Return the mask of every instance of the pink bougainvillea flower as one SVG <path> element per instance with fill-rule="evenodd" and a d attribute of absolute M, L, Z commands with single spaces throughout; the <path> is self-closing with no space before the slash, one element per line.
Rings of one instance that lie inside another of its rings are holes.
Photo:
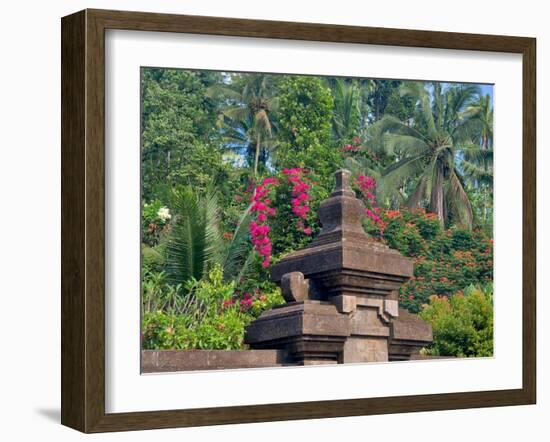
<path fill-rule="evenodd" d="M 366 206 L 365 212 L 366 216 L 372 220 L 378 227 L 380 236 L 384 235 L 384 229 L 386 225 L 379 215 L 380 209 L 377 205 L 376 198 L 373 191 L 377 186 L 375 179 L 371 176 L 360 175 L 356 180 L 356 184 L 359 188 Z M 387 217 L 391 219 L 393 217 L 389 216 Z"/>
<path fill-rule="evenodd" d="M 271 207 L 272 201 L 270 195 L 275 187 L 279 185 L 279 180 L 275 177 L 267 177 L 255 186 L 251 183 L 245 192 L 251 194 L 250 200 L 251 204 L 249 211 L 253 217 L 249 227 L 251 237 L 251 241 L 255 250 L 262 259 L 262 266 L 265 268 L 269 266 L 271 261 L 272 247 L 269 237 L 270 228 L 268 224 L 270 217 L 274 217 L 277 213 L 275 208 Z M 311 186 L 304 177 L 306 169 L 296 167 L 284 169 L 282 173 L 286 178 L 287 182 L 292 185 L 291 196 L 291 212 L 299 218 L 296 223 L 297 229 L 307 235 L 311 235 L 311 228 L 305 228 L 304 221 L 311 209 L 309 205 L 310 196 L 309 193 Z"/>

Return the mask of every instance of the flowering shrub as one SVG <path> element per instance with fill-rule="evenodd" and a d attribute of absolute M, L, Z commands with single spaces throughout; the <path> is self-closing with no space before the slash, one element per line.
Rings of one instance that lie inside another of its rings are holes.
<path fill-rule="evenodd" d="M 433 331 L 433 342 L 427 350 L 428 354 L 442 356 L 473 357 L 487 357 L 493 355 L 493 318 L 492 285 L 488 285 L 483 290 L 470 286 L 451 297 L 434 295 L 430 299 L 430 303 L 424 307 L 420 314 L 421 318 L 431 324 Z"/>
<path fill-rule="evenodd" d="M 472 284 L 477 285 L 491 282 L 493 274 L 493 240 L 480 229 L 470 230 L 454 228 L 443 231 L 435 214 L 428 213 L 421 209 L 402 209 L 398 211 L 386 210 L 381 214 L 385 226 L 383 241 L 391 247 L 412 258 L 414 265 L 414 276 L 400 290 L 400 305 L 414 313 L 418 313 L 432 295 L 441 295 L 450 296 Z M 373 227 L 371 233 L 379 236 L 378 229 Z"/>
<path fill-rule="evenodd" d="M 380 236 L 383 236 L 385 224 L 380 215 L 380 209 L 377 205 L 376 197 L 374 193 L 376 189 L 376 182 L 372 176 L 361 175 L 354 181 L 360 191 L 366 206 L 365 213 L 368 218 L 372 220 L 375 225 L 378 226 Z"/>
<path fill-rule="evenodd" d="M 267 218 L 276 215 L 276 210 L 270 206 L 271 202 L 269 195 L 273 187 L 278 184 L 278 180 L 272 177 L 267 177 L 260 184 L 256 186 L 252 194 L 250 212 L 255 215 L 255 219 L 250 224 L 250 229 L 251 239 L 255 249 L 259 255 L 263 258 L 262 265 L 264 268 L 269 266 L 271 258 L 272 248 L 271 242 L 268 235 L 270 228 L 267 222 Z"/>
<path fill-rule="evenodd" d="M 352 155 L 362 150 L 361 143 L 361 138 L 358 136 L 354 136 L 350 144 L 346 144 L 339 150 L 344 154 L 344 158 Z"/>
<path fill-rule="evenodd" d="M 306 171 L 301 168 L 291 168 L 282 170 L 283 178 L 269 177 L 264 179 L 256 187 L 252 186 L 245 193 L 252 193 L 250 211 L 255 216 L 250 225 L 251 240 L 256 251 L 261 258 L 263 267 L 268 268 L 271 262 L 273 249 L 269 234 L 271 230 L 268 219 L 275 216 L 277 210 L 272 207 L 272 197 L 277 193 L 278 206 L 281 206 L 281 196 L 287 199 L 290 192 L 290 202 L 291 212 L 297 219 L 295 226 L 297 231 L 308 236 L 312 235 L 313 229 L 306 225 L 311 208 L 309 204 L 310 198 L 311 182 L 305 178 Z M 280 186 L 281 182 L 290 186 L 290 191 L 284 186 Z"/>
<path fill-rule="evenodd" d="M 262 312 L 271 308 L 276 305 L 284 303 L 284 299 L 277 288 L 271 292 L 265 292 L 260 289 L 256 289 L 253 291 L 248 291 L 236 290 L 231 298 L 223 302 L 222 306 L 225 308 L 237 307 L 240 312 L 249 314 L 254 318 L 259 316 Z"/>
<path fill-rule="evenodd" d="M 146 310 L 143 315 L 142 326 L 142 348 L 147 349 L 238 349 L 243 348 L 244 328 L 265 310 L 284 301 L 278 289 L 268 294 L 258 290 L 251 292 L 236 291 L 233 282 L 224 282 L 221 266 L 215 266 L 209 273 L 207 278 L 190 283 L 184 298 L 170 302 L 170 309 Z"/>
<path fill-rule="evenodd" d="M 143 315 L 142 334 L 142 347 L 146 349 L 191 349 L 195 348 L 222 349 L 238 348 L 241 344 L 244 336 L 244 328 L 250 320 L 237 309 L 223 309 L 223 303 L 232 298 L 234 291 L 234 282 L 227 283 L 223 281 L 223 273 L 220 266 L 215 266 L 208 274 L 207 278 L 197 281 L 191 281 L 186 288 L 185 295 L 169 309 L 145 311 Z"/>

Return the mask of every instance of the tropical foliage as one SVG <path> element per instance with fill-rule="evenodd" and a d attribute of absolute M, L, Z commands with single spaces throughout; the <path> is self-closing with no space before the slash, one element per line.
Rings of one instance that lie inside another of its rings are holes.
<path fill-rule="evenodd" d="M 492 284 L 479 288 L 470 285 L 463 291 L 457 293 L 451 297 L 432 296 L 430 302 L 420 314 L 423 319 L 432 325 L 433 332 L 433 343 L 427 351 L 428 354 L 439 356 L 477 357 L 493 356 L 493 295 Z"/>
<path fill-rule="evenodd" d="M 455 223 L 471 229 L 473 222 L 473 209 L 465 188 L 463 172 L 468 167 L 473 170 L 474 165 L 465 159 L 481 157 L 480 153 L 485 147 L 474 142 L 474 136 L 485 138 L 481 134 L 480 113 L 473 112 L 469 109 L 480 93 L 479 88 L 473 85 L 463 85 L 450 87 L 443 91 L 441 83 L 432 83 L 428 89 L 422 82 L 405 83 L 401 88 L 401 95 L 412 97 L 418 104 L 413 125 L 392 115 L 385 115 L 371 127 L 372 144 L 375 149 L 395 157 L 395 162 L 383 170 L 380 185 L 381 194 L 388 198 L 393 197 L 393 201 L 412 207 L 424 207 L 437 215 L 441 225 Z"/>
<path fill-rule="evenodd" d="M 244 327 L 252 321 L 262 311 L 282 302 L 282 297 L 277 291 L 270 293 L 257 292 L 253 293 L 235 291 L 235 282 L 224 282 L 221 266 L 215 265 L 207 276 L 199 281 L 192 279 L 188 281 L 184 296 L 173 293 L 167 305 L 156 305 L 156 309 L 148 309 L 144 314 L 143 320 L 142 341 L 143 349 L 237 349 L 241 347 L 244 336 Z"/>
<path fill-rule="evenodd" d="M 400 291 L 400 306 L 439 319 L 429 308 L 436 302 L 471 313 L 453 300 L 471 286 L 484 287 L 492 282 L 493 153 L 494 149 L 492 89 L 475 85 L 367 79 L 143 68 L 141 77 L 142 203 L 141 207 L 143 348 L 242 348 L 244 327 L 264 310 L 283 301 L 277 287 L 270 281 L 270 266 L 291 251 L 306 246 L 320 230 L 317 209 L 333 188 L 334 172 L 343 166 L 353 171 L 356 193 L 366 204 L 364 227 L 371 237 L 414 259 L 415 275 Z M 469 348 L 434 342 L 433 354 L 480 355 L 481 344 L 469 344 Z"/>
<path fill-rule="evenodd" d="M 422 209 L 410 209 L 404 208 L 398 211 L 388 210 L 383 211 L 381 216 L 384 228 L 384 241 L 391 247 L 412 258 L 414 263 L 414 276 L 400 290 L 400 305 L 414 313 L 420 312 L 432 295 L 451 297 L 455 293 L 471 285 L 491 283 L 493 276 L 493 242 L 490 236 L 481 229 L 470 230 L 456 226 L 445 230 L 442 229 L 437 216 Z M 378 226 L 373 224 L 369 227 L 373 236 L 380 239 Z"/>

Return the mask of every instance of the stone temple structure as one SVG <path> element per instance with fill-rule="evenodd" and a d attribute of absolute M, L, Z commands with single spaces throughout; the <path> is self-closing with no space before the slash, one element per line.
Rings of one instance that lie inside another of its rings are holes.
<path fill-rule="evenodd" d="M 413 266 L 411 261 L 396 251 L 369 239 L 361 223 L 365 208 L 361 200 L 357 199 L 349 184 L 350 174 L 347 170 L 336 172 L 336 189 L 321 205 L 318 213 L 324 229 L 306 248 L 291 253 L 272 267 L 272 279 L 279 284 L 287 303 L 265 312 L 246 328 L 245 342 L 251 349 L 245 350 L 142 350 L 142 373 L 239 368 L 272 367 L 279 366 L 396 361 L 422 358 L 417 351 L 432 342 L 432 328 L 417 316 L 398 308 L 398 293 L 400 286 L 413 275 Z"/>
<path fill-rule="evenodd" d="M 398 308 L 398 293 L 400 286 L 413 276 L 413 263 L 398 252 L 369 238 L 361 224 L 365 208 L 350 186 L 350 172 L 341 170 L 336 173 L 336 186 L 330 197 L 321 204 L 318 212 L 323 230 L 307 247 L 289 254 L 272 267 L 272 279 L 280 285 L 286 304 L 265 312 L 246 328 L 245 342 L 253 349 L 269 349 L 278 350 L 285 355 L 285 365 L 303 365 L 371 362 L 406 360 L 432 341 L 432 328 L 418 317 Z"/>

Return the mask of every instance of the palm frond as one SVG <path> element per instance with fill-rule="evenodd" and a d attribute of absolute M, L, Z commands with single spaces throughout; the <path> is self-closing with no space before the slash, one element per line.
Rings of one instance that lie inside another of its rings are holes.
<path fill-rule="evenodd" d="M 243 270 L 243 266 L 250 262 L 249 255 L 253 254 L 254 252 L 249 239 L 249 231 L 248 231 L 251 219 L 248 207 L 243 213 L 233 233 L 232 238 L 228 245 L 225 247 L 223 260 L 224 278 L 227 280 L 236 280 Z"/>
<path fill-rule="evenodd" d="M 234 121 L 240 121 L 246 119 L 248 115 L 248 109 L 244 107 L 237 105 L 233 106 L 229 106 L 223 109 L 221 113 L 225 116 Z"/>
<path fill-rule="evenodd" d="M 238 91 L 233 89 L 227 85 L 223 84 L 215 84 L 206 88 L 205 95 L 210 98 L 219 98 L 227 100 L 232 100 L 237 101 L 241 99 L 241 93 Z"/>
<path fill-rule="evenodd" d="M 437 135 L 437 131 L 432 110 L 429 92 L 426 89 L 423 83 L 419 82 L 405 82 L 401 87 L 400 92 L 402 96 L 411 96 L 416 99 L 419 105 L 419 109 L 426 124 L 427 134 L 429 138 L 435 138 Z"/>
<path fill-rule="evenodd" d="M 347 157 L 344 161 L 344 165 L 345 169 L 351 171 L 352 175 L 356 176 L 363 175 L 370 175 L 379 183 L 381 176 L 380 170 L 374 169 L 370 167 L 367 160 L 359 158 Z"/>
<path fill-rule="evenodd" d="M 492 162 L 493 158 L 493 149 L 488 149 L 484 148 L 477 144 L 466 144 L 459 147 L 464 156 L 465 160 L 488 162 Z"/>
<path fill-rule="evenodd" d="M 415 189 L 413 193 L 409 196 L 406 202 L 407 206 L 413 208 L 417 207 L 421 207 L 423 201 L 426 200 L 431 191 L 431 180 L 428 174 L 424 173 L 419 179 Z"/>
<path fill-rule="evenodd" d="M 351 137 L 356 128 L 355 125 L 359 122 L 360 116 L 360 91 L 355 82 L 349 83 L 340 78 L 337 78 L 332 89 L 334 99 L 333 122 L 333 131 L 337 140 L 344 140 Z"/>
<path fill-rule="evenodd" d="M 463 160 L 460 164 L 460 166 L 463 170 L 470 180 L 475 181 L 486 184 L 491 184 L 493 179 L 493 167 L 481 167 L 469 161 Z"/>
<path fill-rule="evenodd" d="M 411 179 L 417 176 L 422 172 L 424 164 L 424 155 L 414 155 L 416 156 L 407 157 L 391 165 L 383 171 L 379 185 L 378 192 L 382 198 L 387 198 L 398 195 L 399 188 L 404 185 L 404 184 L 407 179 Z M 402 195 L 399 195 L 399 199 L 402 199 Z"/>
<path fill-rule="evenodd" d="M 383 134 L 384 152 L 390 155 L 398 154 L 396 155 L 408 155 L 406 156 L 423 154 L 427 151 L 428 147 L 425 141 L 414 136 L 410 135 L 397 134 L 395 133 L 387 132 Z"/>
<path fill-rule="evenodd" d="M 447 119 L 446 123 L 449 124 L 453 120 L 457 120 L 463 110 L 473 103 L 474 99 L 479 96 L 480 92 L 479 86 L 471 84 L 462 84 L 450 88 L 446 91 L 447 101 Z"/>
<path fill-rule="evenodd" d="M 388 115 L 386 115 L 368 128 L 368 134 L 370 145 L 379 152 L 385 152 L 386 147 L 384 141 L 384 135 L 388 133 L 415 137 L 420 139 L 426 141 L 426 137 L 420 132 L 414 128 L 406 125 L 396 117 Z"/>
<path fill-rule="evenodd" d="M 171 201 L 171 205 L 174 215 L 174 219 L 172 223 L 172 230 L 165 250 L 167 279 L 173 284 L 184 284 L 193 278 L 200 279 L 208 269 L 209 265 L 219 261 L 220 255 L 221 238 L 219 228 L 219 209 L 216 194 L 209 190 L 205 196 L 199 197 L 189 186 L 173 190 Z"/>

